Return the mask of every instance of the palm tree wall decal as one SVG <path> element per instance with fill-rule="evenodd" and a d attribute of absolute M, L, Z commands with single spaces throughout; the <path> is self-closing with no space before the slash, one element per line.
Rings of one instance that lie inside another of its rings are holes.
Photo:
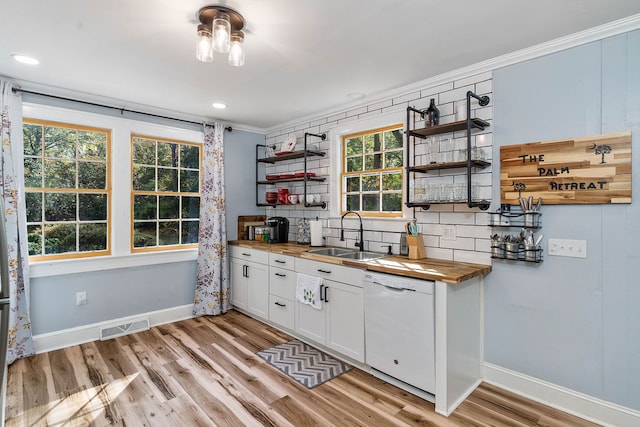
<path fill-rule="evenodd" d="M 595 150 L 595 154 L 597 155 L 601 155 L 601 160 L 600 164 L 605 164 L 605 155 L 611 153 L 612 149 L 610 145 L 604 144 L 600 145 L 596 145 L 595 142 L 592 147 L 589 148 Z"/>

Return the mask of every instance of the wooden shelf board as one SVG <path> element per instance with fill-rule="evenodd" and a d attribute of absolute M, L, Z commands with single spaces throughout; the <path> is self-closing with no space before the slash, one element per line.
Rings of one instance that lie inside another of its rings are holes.
<path fill-rule="evenodd" d="M 411 172 L 426 172 L 434 170 L 452 169 L 459 168 L 467 168 L 467 161 L 459 161 L 457 162 L 440 163 L 436 163 L 425 165 L 418 165 L 409 167 L 408 170 Z M 485 169 L 492 164 L 485 161 L 477 160 L 472 160 L 472 167 Z"/>
<path fill-rule="evenodd" d="M 263 163 L 274 163 L 282 161 L 303 158 L 305 154 L 305 150 L 296 151 L 278 156 L 269 157 L 257 159 L 258 162 Z M 326 152 L 311 150 L 306 150 L 307 157 L 321 157 L 325 156 Z"/>
<path fill-rule="evenodd" d="M 428 136 L 439 134 L 448 133 L 467 129 L 467 120 L 463 120 L 450 123 L 432 126 L 419 129 L 415 129 L 407 131 L 407 135 L 414 136 L 425 139 Z M 472 128 L 482 130 L 491 125 L 487 121 L 477 118 L 472 118 L 471 121 Z"/>
<path fill-rule="evenodd" d="M 261 184 L 265 185 L 270 184 L 274 184 L 286 182 L 300 182 L 304 181 L 304 177 L 296 177 L 294 178 L 290 178 L 273 180 L 257 181 L 257 184 Z M 326 177 L 307 177 L 307 181 L 309 181 L 322 182 L 326 180 Z"/>

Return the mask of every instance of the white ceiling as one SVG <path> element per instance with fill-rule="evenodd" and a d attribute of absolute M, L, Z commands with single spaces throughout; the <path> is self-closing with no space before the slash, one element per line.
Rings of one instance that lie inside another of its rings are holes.
<path fill-rule="evenodd" d="M 201 63 L 195 59 L 196 10 L 213 2 L 198 0 L 0 0 L 0 74 L 14 79 L 27 88 L 46 88 L 48 93 L 73 94 L 75 98 L 110 100 L 112 105 L 125 108 L 144 107 L 166 110 L 182 117 L 204 117 L 264 129 L 301 117 L 354 102 L 347 94 L 362 93 L 369 97 L 462 67 L 640 13 L 640 0 L 482 0 L 232 0 L 219 2 L 235 9 L 246 18 L 246 66 L 239 68 L 229 66 L 224 55 L 216 54 L 215 63 Z M 16 63 L 11 57 L 16 52 L 40 59 L 40 66 L 28 66 Z M 229 104 L 226 110 L 214 110 L 210 104 L 217 101 Z"/>

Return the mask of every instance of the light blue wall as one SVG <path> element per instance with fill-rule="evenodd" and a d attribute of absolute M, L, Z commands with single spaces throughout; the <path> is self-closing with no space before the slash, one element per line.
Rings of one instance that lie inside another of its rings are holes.
<path fill-rule="evenodd" d="M 631 205 L 581 205 L 543 206 L 542 213 L 545 255 L 548 237 L 587 240 L 588 259 L 547 256 L 539 265 L 496 260 L 485 284 L 485 361 L 612 402 L 640 410 L 640 210 L 637 192 Z M 493 83 L 494 127 L 494 159 L 499 159 L 500 146 L 629 130 L 633 131 L 633 189 L 640 189 L 640 30 L 514 65 L 495 71 Z M 499 164 L 494 164 L 493 199 L 499 201 Z"/>
<path fill-rule="evenodd" d="M 264 215 L 265 210 L 257 207 L 255 195 L 256 188 L 255 179 L 255 150 L 256 144 L 265 144 L 265 135 L 243 131 L 234 130 L 224 134 L 225 148 L 225 183 L 227 239 L 232 240 L 237 239 L 237 216 L 242 215 Z"/>
<path fill-rule="evenodd" d="M 144 267 L 137 267 L 37 278 L 31 279 L 31 318 L 34 335 L 57 331 L 154 311 L 161 310 L 193 303 L 196 272 L 196 261 L 175 262 Z M 87 305 L 75 306 L 77 291 L 87 291 Z"/>

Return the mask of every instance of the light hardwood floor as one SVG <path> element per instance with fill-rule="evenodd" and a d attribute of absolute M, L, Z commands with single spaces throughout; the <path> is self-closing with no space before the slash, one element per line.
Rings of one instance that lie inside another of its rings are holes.
<path fill-rule="evenodd" d="M 593 424 L 486 384 L 482 385 L 448 418 L 435 414 L 433 404 L 405 392 L 358 369 L 353 370 L 315 388 L 308 390 L 279 372 L 255 355 L 256 351 L 291 340 L 290 336 L 233 310 L 222 316 L 196 318 L 157 327 L 150 330 L 106 341 L 97 341 L 19 360 L 9 367 L 6 424 L 11 426 L 280 426 L 589 426 Z"/>

